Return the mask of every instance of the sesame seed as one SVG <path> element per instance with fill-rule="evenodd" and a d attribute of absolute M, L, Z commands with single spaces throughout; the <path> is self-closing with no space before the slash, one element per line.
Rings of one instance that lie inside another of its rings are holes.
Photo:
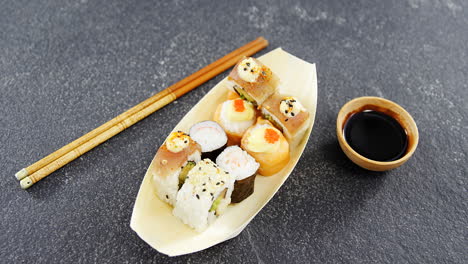
<path fill-rule="evenodd" d="M 186 141 L 185 139 L 184 143 L 188 143 L 187 139 Z"/>
<path fill-rule="evenodd" d="M 247 68 L 244 68 L 244 71 L 247 71 Z"/>
<path fill-rule="evenodd" d="M 209 194 L 212 196 L 215 194 L 211 193 Z"/>
<path fill-rule="evenodd" d="M 205 192 L 206 190 L 207 189 L 203 189 L 202 192 Z"/>
<path fill-rule="evenodd" d="M 295 115 L 294 112 L 291 112 L 291 114 L 294 118 Z"/>
<path fill-rule="evenodd" d="M 199 195 L 197 193 L 196 195 L 197 199 L 200 199 Z"/>
<path fill-rule="evenodd" d="M 219 185 L 220 183 L 221 182 L 217 182 L 216 185 Z"/>
<path fill-rule="evenodd" d="M 250 70 L 252 74 L 254 71 L 253 69 Z"/>
<path fill-rule="evenodd" d="M 285 119 L 285 122 L 289 121 L 287 120 L 289 119 Z"/>
<path fill-rule="evenodd" d="M 166 199 L 169 199 L 169 197 L 170 196 L 166 195 Z"/>
<path fill-rule="evenodd" d="M 248 66 L 250 66 L 250 63 L 248 62 L 245 64 Z"/>
<path fill-rule="evenodd" d="M 288 110 L 285 110 L 286 115 L 288 112 Z"/>

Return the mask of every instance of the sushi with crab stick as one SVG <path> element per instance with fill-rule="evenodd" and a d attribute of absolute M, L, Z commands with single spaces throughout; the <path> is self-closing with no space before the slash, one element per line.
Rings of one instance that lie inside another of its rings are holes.
<path fill-rule="evenodd" d="M 190 137 L 196 141 L 201 146 L 202 156 L 203 159 L 207 158 L 213 160 L 220 154 L 227 145 L 228 138 L 224 130 L 218 123 L 213 121 L 208 120 L 206 121 L 199 122 L 191 126 L 189 131 Z"/>
<path fill-rule="evenodd" d="M 235 176 L 236 180 L 234 184 L 234 188 L 231 198 L 231 203 L 240 203 L 251 195 L 254 191 L 254 187 L 256 175 L 260 164 L 251 156 L 248 153 L 237 146 L 229 146 L 217 157 L 216 162 L 221 168 Z"/>

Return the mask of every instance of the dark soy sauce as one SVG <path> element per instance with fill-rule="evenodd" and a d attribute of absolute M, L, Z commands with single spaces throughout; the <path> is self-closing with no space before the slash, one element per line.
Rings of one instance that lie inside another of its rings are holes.
<path fill-rule="evenodd" d="M 351 115 L 346 122 L 343 131 L 345 139 L 352 149 L 361 155 L 369 159 L 377 161 L 393 161 L 402 157 L 406 152 L 408 144 L 407 134 L 397 120 L 381 112 L 370 110 L 365 110 Z"/>

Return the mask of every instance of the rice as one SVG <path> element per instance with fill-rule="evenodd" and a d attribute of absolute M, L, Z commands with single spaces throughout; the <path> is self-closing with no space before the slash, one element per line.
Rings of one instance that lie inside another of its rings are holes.
<path fill-rule="evenodd" d="M 234 184 L 235 176 L 221 169 L 208 158 L 197 163 L 195 167 L 188 173 L 186 181 L 178 192 L 173 214 L 177 217 L 184 223 L 195 229 L 196 231 L 201 232 L 207 228 L 216 218 L 224 212 L 230 202 Z M 209 211 L 213 204 L 218 197 L 221 197 L 217 209 Z"/>
<path fill-rule="evenodd" d="M 232 102 L 231 101 L 228 101 L 224 102 L 221 109 L 220 120 L 224 128 L 228 131 L 232 133 L 239 134 L 243 134 L 248 128 L 254 124 L 255 120 L 255 118 L 250 119 L 252 120 L 240 121 L 232 121 L 228 119 L 226 115 L 227 111 L 229 111 L 228 108 Z M 249 101 L 248 104 L 252 104 Z"/>
<path fill-rule="evenodd" d="M 153 176 L 153 180 L 156 192 L 156 194 L 161 200 L 173 205 L 175 204 L 177 194 L 178 190 L 178 181 L 179 181 L 178 177 L 180 173 L 181 169 L 179 169 L 172 174 L 165 177 L 160 177 L 154 174 Z"/>
<path fill-rule="evenodd" d="M 166 202 L 172 205 L 175 205 L 177 195 L 179 188 L 179 175 L 183 168 L 179 168 L 171 174 L 164 177 L 159 176 L 161 175 L 153 174 L 153 182 L 156 190 L 156 194 L 161 200 Z M 195 152 L 188 156 L 182 167 L 186 166 L 189 161 L 193 161 L 197 162 L 201 160 L 201 154 L 199 151 L 195 151 Z"/>
<path fill-rule="evenodd" d="M 218 149 L 226 145 L 227 141 L 227 136 L 222 127 L 217 123 L 213 121 L 203 121 L 193 125 L 190 129 L 189 133 L 191 138 L 195 140 L 199 144 L 200 144 L 202 148 L 202 152 L 210 152 Z"/>
<path fill-rule="evenodd" d="M 236 176 L 236 180 L 242 180 L 255 174 L 258 169 L 260 165 L 256 162 L 254 158 L 248 154 L 248 153 L 237 146 L 228 147 L 217 157 L 216 162 L 221 168 L 232 174 Z"/>

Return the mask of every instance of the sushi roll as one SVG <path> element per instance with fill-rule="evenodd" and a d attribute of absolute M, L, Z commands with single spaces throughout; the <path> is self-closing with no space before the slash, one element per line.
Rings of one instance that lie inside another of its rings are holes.
<path fill-rule="evenodd" d="M 217 122 L 211 121 L 203 121 L 193 125 L 190 129 L 189 133 L 191 138 L 197 142 L 201 146 L 202 154 L 202 159 L 208 158 L 214 160 L 222 151 L 227 145 L 227 136 L 224 130 Z"/>
<path fill-rule="evenodd" d="M 234 186 L 235 176 L 221 169 L 209 159 L 204 159 L 196 164 L 194 168 L 189 171 L 185 182 L 177 195 L 177 198 L 173 213 L 177 217 L 183 222 L 199 232 L 203 231 L 223 213 L 231 201 L 231 196 Z"/>
<path fill-rule="evenodd" d="M 264 176 L 270 176 L 280 171 L 289 161 L 290 157 L 289 146 L 288 142 L 279 130 L 274 127 L 269 121 L 259 117 L 257 123 L 246 131 L 241 141 L 241 147 L 245 150 L 260 164 L 259 173 Z"/>
<path fill-rule="evenodd" d="M 214 115 L 214 120 L 222 126 L 226 133 L 228 138 L 228 145 L 236 145 L 240 144 L 242 136 L 247 129 L 255 123 L 256 117 L 256 112 L 253 105 L 250 102 L 240 99 L 226 101 L 220 104 L 217 108 Z"/>
<path fill-rule="evenodd" d="M 242 59 L 240 62 L 239 61 L 228 76 L 228 82 L 230 87 L 238 93 L 241 98 L 247 100 L 256 106 L 260 105 L 270 96 L 278 90 L 279 82 L 279 78 L 267 67 L 257 60 L 251 57 Z"/>
<path fill-rule="evenodd" d="M 310 120 L 310 114 L 302 105 L 298 99 L 294 97 L 279 94 L 275 94 L 269 98 L 261 105 L 261 111 L 264 118 L 270 121 L 278 128 L 282 131 L 291 144 L 296 137 L 298 140 L 307 128 Z"/>
<path fill-rule="evenodd" d="M 257 171 L 259 168 L 260 164 L 256 162 L 254 158 L 248 154 L 248 153 L 237 146 L 228 147 L 217 157 L 216 162 L 221 168 L 235 176 L 236 180 L 234 184 L 234 189 L 231 196 L 231 203 L 239 203 L 250 196 L 254 191 L 254 185 Z"/>
<path fill-rule="evenodd" d="M 201 146 L 192 139 L 186 134 L 180 131 L 177 131 L 170 134 L 162 146 L 160 147 L 155 156 L 150 171 L 152 175 L 153 184 L 155 188 L 156 194 L 161 200 L 173 205 L 175 204 L 177 193 L 185 180 L 186 176 L 192 167 L 193 168 L 197 162 L 201 160 Z"/>

